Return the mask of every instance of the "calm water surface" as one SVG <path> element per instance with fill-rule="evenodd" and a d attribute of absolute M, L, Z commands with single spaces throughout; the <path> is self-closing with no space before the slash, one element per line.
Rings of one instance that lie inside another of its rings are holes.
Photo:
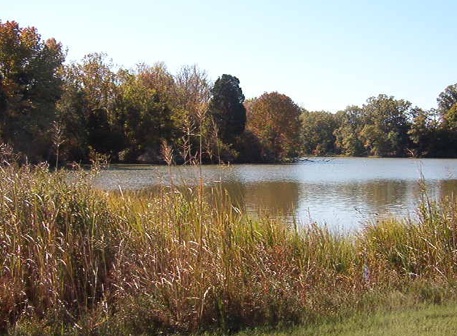
<path fill-rule="evenodd" d="M 332 158 L 316 158 L 309 161 L 285 165 L 253 165 L 207 166 L 201 167 L 201 175 L 207 187 L 221 186 L 228 191 L 234 203 L 244 208 L 251 213 L 267 212 L 273 216 L 281 216 L 289 220 L 295 219 L 304 224 L 315 222 L 337 229 L 350 230 L 359 228 L 368 221 L 390 216 L 414 217 L 424 184 L 429 197 L 435 199 L 453 195 L 457 190 L 457 160 L 449 159 L 420 159 Z M 172 183 L 178 185 L 192 186 L 198 184 L 200 173 L 200 167 L 173 167 L 133 165 L 115 165 L 101 174 L 96 182 L 98 187 L 105 189 L 133 189 L 154 188 Z"/>

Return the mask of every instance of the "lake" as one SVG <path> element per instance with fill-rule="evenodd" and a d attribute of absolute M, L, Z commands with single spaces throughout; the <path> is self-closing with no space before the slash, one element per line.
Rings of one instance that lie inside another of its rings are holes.
<path fill-rule="evenodd" d="M 235 204 L 252 214 L 267 213 L 271 216 L 280 216 L 288 220 L 295 220 L 305 225 L 314 222 L 336 229 L 347 231 L 359 229 L 366 222 L 389 216 L 414 217 L 424 189 L 429 197 L 437 200 L 446 196 L 452 196 L 457 190 L 457 159 L 342 158 L 313 158 L 298 163 L 279 165 L 240 165 L 218 166 L 180 166 L 114 165 L 100 174 L 96 180 L 96 186 L 108 190 L 133 190 L 170 185 L 182 185 L 191 187 L 198 184 L 201 176 L 204 183 L 208 188 L 220 186 L 226 190 Z"/>

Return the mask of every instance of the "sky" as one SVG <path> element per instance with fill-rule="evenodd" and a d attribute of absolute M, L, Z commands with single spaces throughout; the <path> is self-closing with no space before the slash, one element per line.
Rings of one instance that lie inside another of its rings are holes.
<path fill-rule="evenodd" d="M 246 98 L 253 98 L 274 91 L 287 95 L 299 105 L 311 111 L 323 110 L 335 112 L 351 105 L 363 105 L 369 97 L 385 94 L 410 101 L 415 106 L 427 109 L 436 107 L 436 97 L 449 85 L 457 83 L 457 27 L 455 20 L 457 1 L 453 0 L 280 0 L 85 0 L 73 1 L 51 0 L 20 0 L 0 4 L 0 21 L 15 20 L 22 27 L 35 26 L 43 39 L 54 37 L 68 49 L 67 62 L 81 61 L 84 55 L 102 51 L 118 66 L 133 68 L 139 63 L 153 64 L 162 61 L 173 75 L 183 66 L 197 64 L 213 81 L 223 74 L 237 76 Z"/>

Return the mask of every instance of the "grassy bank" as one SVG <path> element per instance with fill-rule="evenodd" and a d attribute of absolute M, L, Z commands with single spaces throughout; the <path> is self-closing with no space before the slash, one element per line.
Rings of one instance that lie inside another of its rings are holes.
<path fill-rule="evenodd" d="M 457 304 L 428 305 L 420 305 L 410 309 L 402 310 L 378 312 L 370 314 L 361 313 L 340 321 L 325 321 L 318 324 L 305 326 L 299 326 L 278 331 L 270 331 L 252 330 L 240 332 L 235 336 L 313 336 L 317 335 L 334 336 L 364 336 L 368 335 L 375 336 L 426 336 L 456 335 L 457 329 Z"/>
<path fill-rule="evenodd" d="M 233 207 L 223 190 L 213 189 L 217 203 L 206 201 L 208 195 L 199 187 L 187 189 L 185 194 L 172 187 L 164 187 L 157 197 L 142 193 L 103 192 L 92 188 L 92 172 L 76 171 L 68 179 L 68 172 L 49 173 L 46 166 L 0 167 L 0 302 L 0 329 L 11 334 L 96 334 L 107 335 L 181 333 L 209 331 L 235 332 L 246 328 L 309 325 L 331 320 L 338 321 L 355 315 L 415 306 L 422 303 L 439 304 L 455 300 L 457 265 L 457 210 L 455 201 L 445 200 L 438 204 L 429 203 L 424 195 L 418 223 L 397 219 L 368 225 L 358 234 L 349 236 L 333 234 L 319 226 L 300 227 L 269 219 L 252 219 Z"/>

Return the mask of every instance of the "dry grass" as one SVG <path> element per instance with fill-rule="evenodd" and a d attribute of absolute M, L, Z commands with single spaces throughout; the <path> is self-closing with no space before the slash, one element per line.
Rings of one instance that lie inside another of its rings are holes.
<path fill-rule="evenodd" d="M 271 219 L 251 219 L 232 206 L 225 192 L 218 189 L 213 190 L 217 202 L 208 202 L 202 187 L 188 189 L 185 193 L 174 188 L 164 188 L 156 197 L 143 193 L 106 193 L 92 189 L 91 172 L 77 171 L 68 176 L 68 172 L 49 172 L 46 166 L 5 166 L 0 169 L 0 262 L 0 326 L 2 331 L 14 334 L 149 334 L 219 330 L 234 331 L 249 327 L 270 326 L 276 327 L 315 322 L 323 319 L 344 317 L 360 311 L 373 311 L 382 307 L 411 306 L 419 302 L 442 302 L 454 298 L 457 258 L 455 203 L 451 200 L 422 207 L 420 223 L 397 220 L 368 225 L 359 234 L 352 236 L 336 235 L 317 225 L 299 228 Z"/>

